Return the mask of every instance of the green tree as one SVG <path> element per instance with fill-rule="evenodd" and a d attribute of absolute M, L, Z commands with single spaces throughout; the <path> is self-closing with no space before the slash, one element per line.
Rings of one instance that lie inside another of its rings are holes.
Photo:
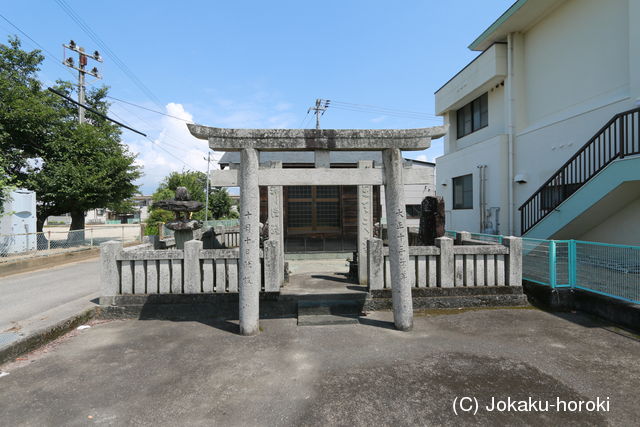
<path fill-rule="evenodd" d="M 37 198 L 37 227 L 39 232 L 48 216 L 70 213 L 72 218 L 71 230 L 84 229 L 85 210 L 115 206 L 137 193 L 137 186 L 132 183 L 141 176 L 140 168 L 135 165 L 135 156 L 121 144 L 120 128 L 99 115 L 86 111 L 86 123 L 77 123 L 77 106 L 42 88 L 36 74 L 43 59 L 39 51 L 24 52 L 18 38 L 10 38 L 8 45 L 0 45 L 0 147 L 6 159 L 6 173 L 13 176 L 13 183 L 35 191 Z M 103 114 L 107 114 L 109 105 L 106 99 L 108 87 L 88 90 L 86 103 Z M 58 91 L 71 95 L 73 85 L 67 82 L 58 81 L 56 87 Z"/>
<path fill-rule="evenodd" d="M 8 183 L 11 181 L 11 178 L 8 174 L 5 159 L 0 152 L 0 216 L 2 216 L 4 209 L 4 204 L 8 197 L 8 193 L 11 189 L 12 186 Z"/>
<path fill-rule="evenodd" d="M 224 219 L 232 217 L 237 217 L 237 213 L 231 209 L 233 204 L 233 200 L 229 195 L 225 187 L 216 187 L 211 190 L 209 198 L 209 207 L 212 219 Z"/>

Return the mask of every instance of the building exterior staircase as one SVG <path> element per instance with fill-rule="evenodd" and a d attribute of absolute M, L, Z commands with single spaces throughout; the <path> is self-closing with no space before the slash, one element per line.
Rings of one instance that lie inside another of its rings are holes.
<path fill-rule="evenodd" d="M 596 209 L 598 202 L 606 196 L 618 194 L 617 198 L 622 200 L 630 194 L 635 194 L 635 190 L 627 184 L 636 181 L 640 186 L 640 108 L 635 108 L 615 115 L 520 207 L 521 235 L 546 239 L 551 237 L 562 228 L 567 226 L 583 213 L 592 208 Z"/>

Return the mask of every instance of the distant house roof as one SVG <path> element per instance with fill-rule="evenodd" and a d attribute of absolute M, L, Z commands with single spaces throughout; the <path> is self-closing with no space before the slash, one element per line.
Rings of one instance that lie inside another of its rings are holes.
<path fill-rule="evenodd" d="M 260 162 L 280 161 L 284 164 L 310 164 L 314 163 L 314 153 L 309 151 L 283 152 L 274 152 L 262 151 L 260 154 Z M 382 163 L 382 156 L 380 151 L 332 151 L 330 154 L 330 162 L 334 164 L 354 164 L 361 160 L 370 160 L 376 163 Z M 218 163 L 224 168 L 230 164 L 236 164 L 240 163 L 240 152 L 225 152 Z M 405 159 L 424 166 L 435 166 L 435 163 L 421 161 L 410 159 Z"/>

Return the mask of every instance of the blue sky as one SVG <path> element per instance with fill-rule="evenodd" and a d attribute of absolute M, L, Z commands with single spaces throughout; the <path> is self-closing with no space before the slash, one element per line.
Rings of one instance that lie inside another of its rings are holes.
<path fill-rule="evenodd" d="M 63 0 L 149 90 L 143 91 L 116 64 L 117 60 L 102 50 L 106 62 L 97 64 L 104 79 L 97 83 L 109 85 L 112 96 L 194 122 L 218 127 L 314 127 L 314 121 L 305 114 L 316 98 L 423 113 L 420 118 L 330 108 L 322 118 L 322 128 L 414 128 L 441 124 L 441 118 L 434 117 L 434 92 L 478 54 L 466 48 L 472 41 L 512 4 L 512 0 L 456 1 L 329 1 L 319 2 L 285 1 L 88 1 Z M 125 131 L 122 139 L 136 153 L 145 173 L 140 182 L 142 192 L 149 195 L 168 171 L 187 169 L 206 170 L 206 143 L 189 136 L 184 122 L 114 101 L 112 113 L 135 128 L 149 134 L 149 140 Z M 63 9 L 57 0 L 4 2 L 0 13 L 47 50 L 41 77 L 45 82 L 74 78 L 56 59 L 62 59 L 62 44 L 72 39 L 90 51 L 100 47 Z M 440 139 L 424 152 L 406 153 L 407 157 L 432 160 L 443 153 Z M 0 17 L 0 30 L 5 36 L 18 33 L 27 49 L 38 47 Z"/>

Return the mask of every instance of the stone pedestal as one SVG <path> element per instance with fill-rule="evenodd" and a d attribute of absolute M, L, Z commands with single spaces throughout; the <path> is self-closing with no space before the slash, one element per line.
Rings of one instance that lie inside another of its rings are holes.
<path fill-rule="evenodd" d="M 184 243 L 188 241 L 193 240 L 193 230 L 175 230 L 174 233 L 174 237 L 176 245 L 176 249 L 184 249 Z"/>
<path fill-rule="evenodd" d="M 385 195 L 389 248 L 389 252 L 394 320 L 396 328 L 403 331 L 410 330 L 413 325 L 413 315 L 409 261 L 408 233 L 406 223 L 406 212 L 403 181 L 403 160 L 400 149 L 395 148 L 383 150 L 383 159 L 385 171 Z"/>
<path fill-rule="evenodd" d="M 240 331 L 241 335 L 253 335 L 259 332 L 259 295 L 261 284 L 261 273 L 259 251 L 259 222 L 260 202 L 258 178 L 258 151 L 252 148 L 244 148 L 241 152 L 240 187 L 240 242 L 239 279 L 239 311 Z"/>

